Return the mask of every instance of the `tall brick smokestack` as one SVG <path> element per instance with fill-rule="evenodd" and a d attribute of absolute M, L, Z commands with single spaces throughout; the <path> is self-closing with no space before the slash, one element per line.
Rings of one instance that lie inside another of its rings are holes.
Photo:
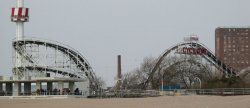
<path fill-rule="evenodd" d="M 121 67 L 121 55 L 118 55 L 117 58 L 117 81 L 115 86 L 116 90 L 121 90 L 122 80 Z"/>
<path fill-rule="evenodd" d="M 122 78 L 121 73 L 121 55 L 118 55 L 117 69 L 117 79 L 120 80 L 121 80 L 121 76 Z"/>

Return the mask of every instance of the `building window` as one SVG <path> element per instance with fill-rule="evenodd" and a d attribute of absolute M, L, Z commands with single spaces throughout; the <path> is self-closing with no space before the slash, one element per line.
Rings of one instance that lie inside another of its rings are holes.
<path fill-rule="evenodd" d="M 225 40 L 224 43 L 225 46 L 227 44 Z"/>

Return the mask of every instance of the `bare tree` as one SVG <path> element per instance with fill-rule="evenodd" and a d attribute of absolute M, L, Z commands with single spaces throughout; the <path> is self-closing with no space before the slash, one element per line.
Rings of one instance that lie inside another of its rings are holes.
<path fill-rule="evenodd" d="M 122 83 L 123 81 L 122 87 L 126 89 L 141 89 L 141 86 L 140 85 L 145 82 L 148 78 L 152 70 L 155 63 L 155 59 L 152 57 L 147 57 L 145 58 L 144 58 L 143 62 L 140 66 L 140 67 L 130 72 L 123 75 L 123 79 Z"/>
<path fill-rule="evenodd" d="M 159 89 L 163 81 L 164 85 L 175 85 L 180 84 L 184 85 L 185 88 L 192 88 L 195 83 L 197 83 L 197 78 L 204 81 L 210 79 L 212 76 L 211 71 L 208 66 L 209 65 L 204 65 L 200 58 L 198 56 L 194 56 L 188 55 L 190 56 L 173 56 L 165 57 L 165 58 L 161 63 L 158 68 L 154 73 L 152 73 L 152 69 L 153 69 L 156 63 L 156 59 L 152 57 L 146 57 L 138 69 L 136 69 L 128 73 L 123 75 L 123 88 L 132 89 L 144 89 L 146 88 L 141 88 L 139 85 L 146 82 L 148 83 L 150 89 Z"/>
<path fill-rule="evenodd" d="M 104 80 L 100 77 L 97 77 L 95 81 L 97 84 L 98 88 L 102 88 L 106 86 L 106 84 Z"/>

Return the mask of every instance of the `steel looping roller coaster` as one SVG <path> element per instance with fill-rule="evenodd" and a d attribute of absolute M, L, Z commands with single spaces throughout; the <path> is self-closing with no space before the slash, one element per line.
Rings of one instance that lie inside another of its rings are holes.
<path fill-rule="evenodd" d="M 89 80 L 90 84 L 90 88 L 94 89 L 97 87 L 96 80 L 96 76 L 87 60 L 77 51 L 74 49 L 66 45 L 62 44 L 58 42 L 54 42 L 46 40 L 34 38 L 25 38 L 21 40 L 16 40 L 16 38 L 13 42 L 13 48 L 15 52 L 13 56 L 14 57 L 13 61 L 14 65 L 13 69 L 13 74 L 18 76 L 19 78 L 17 79 L 25 79 L 26 76 L 37 77 L 45 77 L 52 76 L 57 77 L 78 78 L 86 78 Z M 22 63 L 17 63 L 17 62 L 21 62 Z M 21 64 L 19 65 L 15 65 L 16 64 Z"/>
<path fill-rule="evenodd" d="M 228 78 L 234 76 L 239 76 L 235 74 L 239 72 L 237 72 L 229 66 L 225 64 L 213 54 L 211 50 L 209 50 L 206 46 L 201 43 L 197 41 L 190 41 L 186 42 L 182 42 L 177 44 L 173 46 L 168 49 L 165 50 L 158 58 L 151 72 L 150 72 L 148 77 L 143 84 L 140 85 L 144 86 L 141 88 L 147 88 L 154 75 L 159 68 L 159 67 L 162 63 L 163 60 L 172 53 L 178 54 L 193 55 L 198 56 L 204 59 L 209 63 L 213 65 L 214 67 L 222 72 L 223 72 L 223 76 L 227 77 Z"/>

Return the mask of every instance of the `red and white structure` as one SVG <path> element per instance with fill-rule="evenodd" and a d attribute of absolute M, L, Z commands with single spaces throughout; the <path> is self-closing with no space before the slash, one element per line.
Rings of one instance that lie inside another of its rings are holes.
<path fill-rule="evenodd" d="M 22 41 L 24 38 L 24 22 L 30 21 L 29 20 L 29 9 L 22 6 L 24 6 L 24 1 L 22 0 L 16 0 L 17 2 L 16 7 L 13 7 L 11 10 L 11 21 L 16 23 L 16 34 L 15 41 Z M 13 61 L 14 61 L 14 69 L 13 71 L 14 75 L 14 79 L 21 79 L 18 77 L 20 77 L 19 73 L 23 73 L 23 71 L 22 70 L 18 70 L 18 68 L 23 66 L 23 56 L 21 56 L 19 52 L 15 50 L 15 54 L 14 55 L 15 57 Z M 22 47 L 17 45 L 17 46 L 14 47 Z"/>
<path fill-rule="evenodd" d="M 56 42 L 34 38 L 29 37 L 25 37 L 24 32 L 24 23 L 29 21 L 29 8 L 24 8 L 24 0 L 16 0 L 17 3 L 15 7 L 11 8 L 10 15 L 11 21 L 16 23 L 16 34 L 15 38 L 12 43 L 13 51 L 13 60 L 12 75 L 14 76 L 8 77 L 0 77 L 0 93 L 2 90 L 2 83 L 5 83 L 5 88 L 6 94 L 15 96 L 24 95 L 32 95 L 31 90 L 31 83 L 36 83 L 36 89 L 40 91 L 42 88 L 42 83 L 47 83 L 47 87 L 52 91 L 53 87 L 53 83 L 58 83 L 58 87 L 61 91 L 56 94 L 63 94 L 64 87 L 64 83 L 68 83 L 68 87 L 72 93 L 69 94 L 75 94 L 80 95 L 79 90 L 84 92 L 85 96 L 94 95 L 99 88 L 96 78 L 95 74 L 92 69 L 90 65 L 84 57 L 77 51 L 72 48 Z M 79 89 L 77 93 L 74 93 L 75 86 Z M 37 92 L 37 96 L 42 93 Z M 56 55 L 52 57 L 48 55 Z M 23 88 L 23 93 L 20 92 Z"/>
<path fill-rule="evenodd" d="M 17 0 L 17 6 L 12 8 L 11 15 L 11 20 L 12 22 L 16 22 L 16 40 L 22 40 L 24 36 L 24 22 L 27 22 L 29 19 L 29 8 L 27 8 L 23 7 L 24 3 L 23 0 Z"/>
<path fill-rule="evenodd" d="M 11 21 L 16 22 L 24 22 L 28 21 L 29 16 L 28 18 L 28 12 L 29 8 L 18 7 L 14 7 L 13 9 L 12 7 L 11 16 Z"/>

